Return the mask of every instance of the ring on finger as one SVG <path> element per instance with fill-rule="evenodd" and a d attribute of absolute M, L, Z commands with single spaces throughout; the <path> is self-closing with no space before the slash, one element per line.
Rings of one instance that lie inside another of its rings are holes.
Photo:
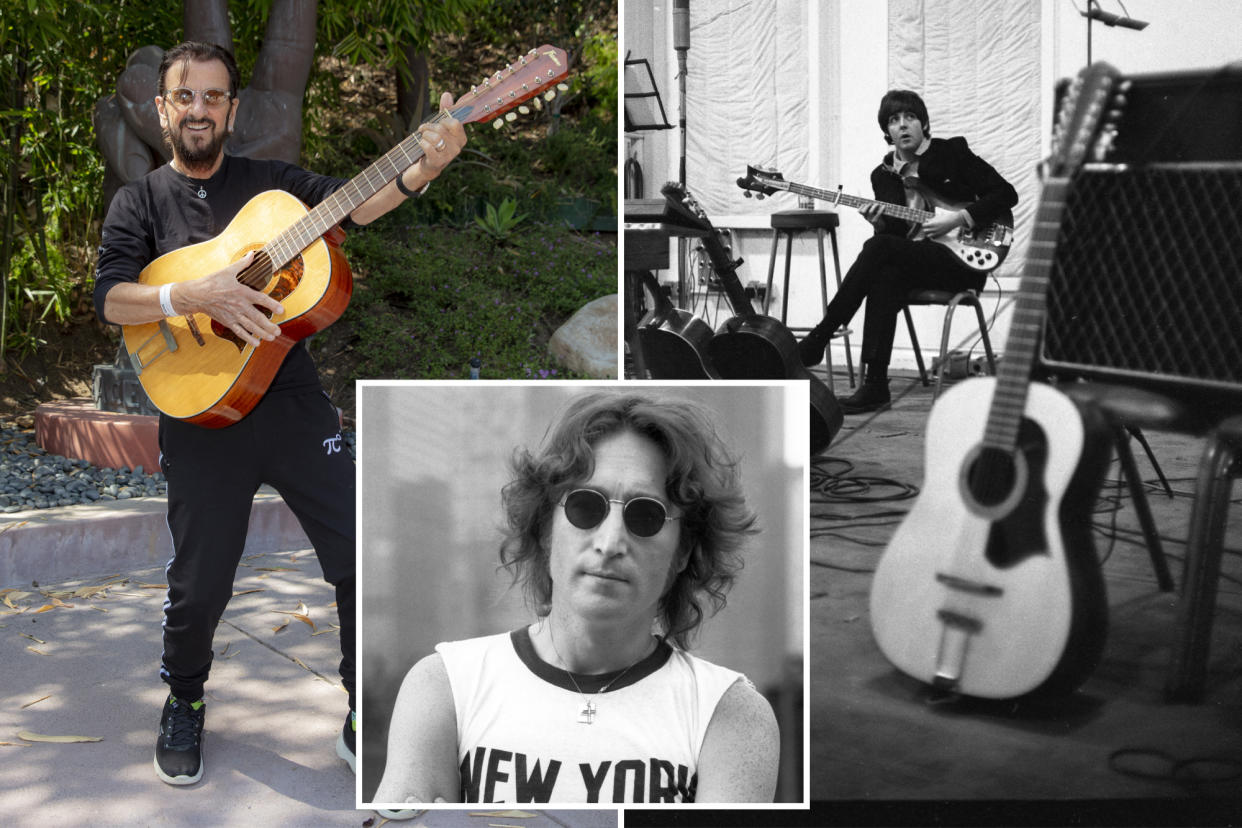
<path fill-rule="evenodd" d="M 445 148 L 445 141 L 442 137 L 435 146 L 435 150 L 440 151 Z"/>

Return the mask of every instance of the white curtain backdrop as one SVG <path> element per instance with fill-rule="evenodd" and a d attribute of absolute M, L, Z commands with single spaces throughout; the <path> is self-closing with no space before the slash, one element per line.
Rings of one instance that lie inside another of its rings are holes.
<path fill-rule="evenodd" d="M 811 122 L 822 103 L 811 96 L 807 21 L 813 4 L 800 0 L 712 0 L 691 4 L 691 45 L 687 59 L 687 186 L 710 215 L 746 212 L 747 204 L 735 182 L 750 163 L 772 164 L 776 161 L 805 175 L 809 165 Z M 676 87 L 672 88 L 671 112 L 679 111 Z"/>
<path fill-rule="evenodd" d="M 889 85 L 919 91 L 929 110 L 932 134 L 939 137 L 965 136 L 974 152 L 996 167 L 1019 191 L 1019 203 L 1015 211 L 1016 243 L 1001 271 L 1005 275 L 1017 275 L 1024 260 L 1040 186 L 1032 160 L 1045 156 L 1048 142 L 1040 127 L 1040 3 L 1005 0 L 889 0 Z"/>

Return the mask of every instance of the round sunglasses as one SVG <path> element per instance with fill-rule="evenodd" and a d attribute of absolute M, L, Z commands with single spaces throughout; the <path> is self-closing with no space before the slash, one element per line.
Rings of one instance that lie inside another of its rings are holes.
<path fill-rule="evenodd" d="M 625 501 L 609 498 L 601 492 L 590 489 L 576 489 L 568 493 L 559 504 L 565 511 L 566 517 L 573 526 L 585 530 L 593 529 L 601 524 L 609 514 L 612 503 L 624 504 L 622 512 L 624 524 L 630 533 L 641 538 L 648 538 L 657 535 L 668 521 L 680 520 L 680 516 L 668 516 L 666 508 L 662 502 L 652 497 L 641 496 Z"/>

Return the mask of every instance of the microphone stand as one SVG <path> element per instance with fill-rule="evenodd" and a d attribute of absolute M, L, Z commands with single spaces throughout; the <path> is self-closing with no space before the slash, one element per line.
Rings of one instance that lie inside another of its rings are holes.
<path fill-rule="evenodd" d="M 686 110 L 687 106 L 686 83 L 687 73 L 687 55 L 689 48 L 689 0 L 673 0 L 673 34 L 674 48 L 677 53 L 680 109 L 679 121 L 680 137 L 679 182 L 685 192 L 686 182 L 687 122 Z M 689 281 L 687 277 L 688 241 L 685 236 L 678 236 L 678 307 L 688 310 Z"/>

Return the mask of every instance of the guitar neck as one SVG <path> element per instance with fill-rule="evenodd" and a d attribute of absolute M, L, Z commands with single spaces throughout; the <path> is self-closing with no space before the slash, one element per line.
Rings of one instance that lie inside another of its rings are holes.
<path fill-rule="evenodd" d="M 1050 178 L 1045 182 L 1037 212 L 1026 265 L 1020 282 L 1005 352 L 1006 357 L 999 367 L 996 387 L 984 436 L 984 445 L 1011 451 L 1016 446 L 1018 432 L 1026 404 L 1031 373 L 1044 323 L 1047 291 L 1053 266 L 1053 258 L 1066 197 L 1070 182 L 1068 178 Z"/>
<path fill-rule="evenodd" d="M 702 240 L 703 245 L 708 254 L 715 272 L 720 279 L 728 300 L 736 315 L 748 317 L 756 313 L 736 273 L 738 262 L 731 259 L 714 229 L 709 225 L 709 233 Z"/>
<path fill-rule="evenodd" d="M 301 219 L 272 239 L 264 248 L 272 261 L 274 270 L 281 268 L 317 239 L 347 217 L 356 209 L 424 155 L 419 142 L 423 134 L 419 131 L 408 136 L 368 167 L 313 208 Z M 440 122 L 446 117 L 441 113 L 434 121 Z"/>
<path fill-rule="evenodd" d="M 836 191 L 830 191 L 788 181 L 784 188 L 793 193 L 810 196 L 816 199 L 844 205 L 856 209 L 877 205 L 882 207 L 884 213 L 912 223 L 922 224 L 935 216 L 933 212 L 887 202 L 864 198 Z"/>

